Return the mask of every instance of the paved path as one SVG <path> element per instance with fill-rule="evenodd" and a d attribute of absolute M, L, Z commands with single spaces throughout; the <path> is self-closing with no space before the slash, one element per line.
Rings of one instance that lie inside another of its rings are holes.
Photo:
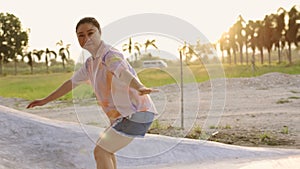
<path fill-rule="evenodd" d="M 12 169 L 16 168 L 29 169 L 40 169 L 38 168 L 49 169 L 55 168 L 64 169 L 90 169 L 95 168 L 93 156 L 93 151 L 94 143 L 99 133 L 104 129 L 90 126 L 82 126 L 78 124 L 51 120 L 30 114 L 11 109 L 0 105 L 0 169 Z M 228 145 L 219 143 L 198 140 L 194 140 L 153 135 L 148 135 L 144 138 L 136 139 L 128 146 L 117 153 L 118 159 L 118 164 L 120 169 L 153 169 L 151 168 L 160 169 L 190 169 L 197 168 L 213 169 L 217 168 L 228 169 L 252 169 L 256 168 L 273 169 L 296 169 L 300 164 L 300 150 L 295 149 L 255 148 Z"/>

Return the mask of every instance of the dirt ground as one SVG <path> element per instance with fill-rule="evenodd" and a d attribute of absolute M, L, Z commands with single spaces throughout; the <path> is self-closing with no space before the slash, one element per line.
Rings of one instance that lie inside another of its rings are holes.
<path fill-rule="evenodd" d="M 183 109 L 181 109 L 180 89 L 179 85 L 170 85 L 159 87 L 160 92 L 151 95 L 159 113 L 156 118 L 149 133 L 166 135 L 177 137 L 185 137 L 197 139 L 204 139 L 236 145 L 263 147 L 300 148 L 300 75 L 290 75 L 279 73 L 270 73 L 258 77 L 248 78 L 238 78 L 222 79 L 196 84 L 188 84 L 184 85 L 184 96 Z M 94 99 L 72 102 L 55 101 L 47 105 L 29 110 L 25 108 L 29 101 L 17 98 L 4 98 L 0 97 L 0 101 L 2 105 L 51 119 L 81 123 L 103 127 L 107 127 L 109 125 L 105 116 L 95 103 Z M 181 112 L 184 112 L 183 116 L 184 131 L 181 127 Z"/>

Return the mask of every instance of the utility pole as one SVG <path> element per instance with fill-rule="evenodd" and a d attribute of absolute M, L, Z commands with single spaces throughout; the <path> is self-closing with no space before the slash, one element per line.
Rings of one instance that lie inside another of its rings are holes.
<path fill-rule="evenodd" d="M 184 129 L 184 107 L 183 100 L 184 102 L 183 97 L 183 72 L 182 57 L 182 49 L 179 49 L 180 59 L 180 77 L 181 79 L 180 84 L 181 82 L 180 86 L 181 90 L 180 89 L 181 93 L 181 129 Z"/>

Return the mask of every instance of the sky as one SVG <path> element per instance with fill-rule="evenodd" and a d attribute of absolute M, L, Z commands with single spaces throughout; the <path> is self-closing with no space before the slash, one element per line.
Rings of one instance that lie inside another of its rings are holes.
<path fill-rule="evenodd" d="M 138 14 L 149 13 L 156 13 L 170 15 L 181 19 L 189 23 L 195 27 L 212 43 L 217 41 L 223 32 L 228 30 L 230 26 L 234 24 L 240 14 L 246 20 L 262 20 L 266 14 L 275 13 L 280 6 L 288 10 L 294 5 L 300 5 L 300 0 L 210 0 L 206 1 L 198 0 L 111 0 L 86 0 L 82 1 L 76 0 L 71 1 L 65 0 L 49 0 L 45 1 L 29 0 L 0 0 L 0 12 L 6 12 L 14 14 L 19 18 L 24 29 L 30 28 L 29 41 L 29 49 L 44 49 L 48 47 L 54 50 L 58 48 L 55 43 L 62 39 L 65 44 L 71 44 L 71 49 L 72 57 L 75 58 L 82 51 L 78 44 L 75 32 L 75 27 L 80 18 L 87 16 L 93 16 L 99 20 L 101 27 L 105 27 L 123 18 Z M 158 40 L 156 45 L 159 46 Z"/>

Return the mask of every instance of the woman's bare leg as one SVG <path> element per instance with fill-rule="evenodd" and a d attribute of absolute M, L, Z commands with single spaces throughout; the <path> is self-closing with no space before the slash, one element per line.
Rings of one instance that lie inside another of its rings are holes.
<path fill-rule="evenodd" d="M 119 134 L 113 129 L 111 127 L 107 129 L 106 129 L 97 142 L 97 144 L 94 151 L 94 154 L 97 166 L 97 169 L 117 169 L 116 158 L 114 154 L 114 153 L 126 146 L 133 140 L 133 138 L 124 136 Z"/>
<path fill-rule="evenodd" d="M 116 157 L 114 153 L 112 157 L 112 158 L 114 166 L 115 169 L 117 169 Z"/>
<path fill-rule="evenodd" d="M 96 146 L 94 150 L 94 155 L 97 167 L 97 169 L 116 169 L 113 159 L 114 154 L 109 152 L 108 152 L 100 147 L 101 146 Z"/>

